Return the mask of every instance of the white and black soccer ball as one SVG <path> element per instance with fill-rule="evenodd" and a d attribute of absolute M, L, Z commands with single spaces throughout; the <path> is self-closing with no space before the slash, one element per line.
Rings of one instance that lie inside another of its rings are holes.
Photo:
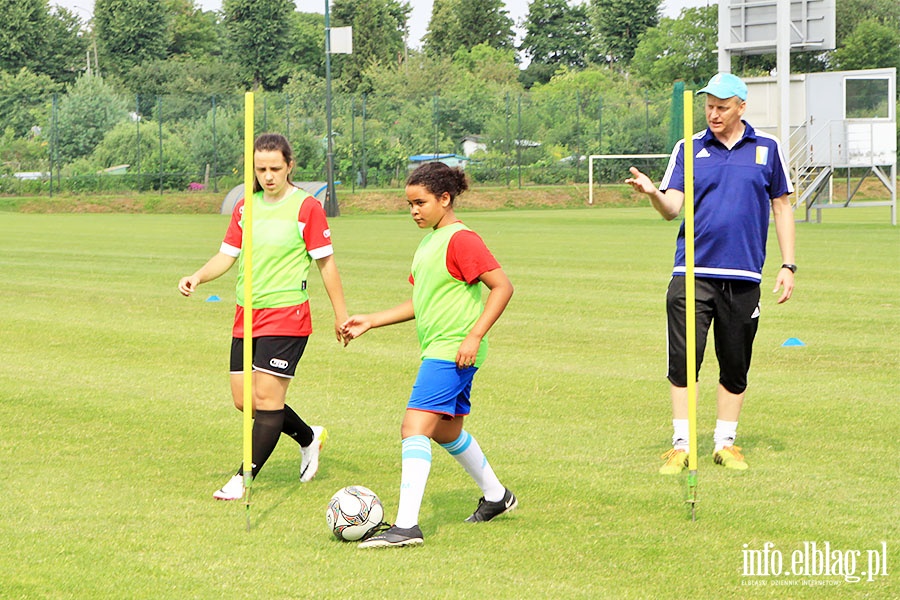
<path fill-rule="evenodd" d="M 367 538 L 376 532 L 383 523 L 384 509 L 380 500 L 374 492 L 364 486 L 348 486 L 335 493 L 329 503 L 326 512 L 326 520 L 328 527 L 337 538 L 346 541 L 357 541 Z"/>

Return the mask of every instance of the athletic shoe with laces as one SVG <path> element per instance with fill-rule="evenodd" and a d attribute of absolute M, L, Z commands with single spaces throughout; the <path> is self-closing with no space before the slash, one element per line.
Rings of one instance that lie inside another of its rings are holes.
<path fill-rule="evenodd" d="M 216 491 L 213 495 L 214 498 L 220 500 L 238 500 L 244 497 L 244 490 L 243 475 L 234 475 L 223 487 Z"/>
<path fill-rule="evenodd" d="M 726 468 L 736 470 L 744 470 L 748 469 L 748 465 L 740 451 L 741 447 L 734 445 L 726 446 L 713 453 L 714 463 L 722 465 Z"/>
<path fill-rule="evenodd" d="M 672 448 L 660 456 L 660 458 L 666 460 L 665 464 L 659 469 L 659 473 L 665 475 L 673 475 L 681 473 L 688 466 L 688 452 L 682 449 L 676 448 Z"/>
<path fill-rule="evenodd" d="M 424 540 L 422 532 L 418 525 L 408 528 L 401 528 L 394 525 L 384 532 L 363 541 L 358 544 L 358 548 L 399 547 L 424 544 Z"/>
<path fill-rule="evenodd" d="M 475 523 L 476 522 L 487 522 L 498 516 L 506 513 L 516 508 L 518 503 L 516 497 L 509 489 L 505 489 L 504 497 L 499 501 L 486 501 L 484 497 L 480 498 L 477 508 L 472 515 L 465 519 L 465 522 Z"/>
<path fill-rule="evenodd" d="M 313 440 L 309 446 L 300 448 L 301 459 L 300 472 L 300 482 L 304 483 L 313 479 L 318 471 L 319 461 L 319 455 L 328 435 L 327 430 L 321 426 L 311 426 L 314 435 Z"/>

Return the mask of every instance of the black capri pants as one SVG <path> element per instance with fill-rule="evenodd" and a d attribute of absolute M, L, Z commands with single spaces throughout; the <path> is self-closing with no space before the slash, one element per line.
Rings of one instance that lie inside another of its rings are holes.
<path fill-rule="evenodd" d="M 696 278 L 695 296 L 696 302 L 696 376 L 699 380 L 699 373 L 705 350 L 708 331 L 712 323 L 716 355 L 719 366 L 719 383 L 731 394 L 740 394 L 745 392 L 752 354 L 752 346 L 758 327 L 760 291 L 759 284 L 751 281 L 701 278 Z M 685 297 L 685 276 L 673 276 L 667 291 L 668 379 L 675 387 L 687 387 Z"/>

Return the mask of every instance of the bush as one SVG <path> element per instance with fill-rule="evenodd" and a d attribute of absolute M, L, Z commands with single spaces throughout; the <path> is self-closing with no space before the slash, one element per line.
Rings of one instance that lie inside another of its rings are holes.
<path fill-rule="evenodd" d="M 147 121 L 120 123 L 108 133 L 90 156 L 74 162 L 64 169 L 64 176 L 74 176 L 76 180 L 69 184 L 73 191 L 108 191 L 125 189 L 144 191 L 154 189 L 184 190 L 197 175 L 197 169 L 192 169 L 187 148 L 181 137 L 162 127 L 162 156 L 160 156 L 160 134 L 158 125 Z M 127 175 L 103 174 L 102 170 L 119 165 L 128 165 Z"/>
<path fill-rule="evenodd" d="M 126 103 L 99 77 L 85 74 L 68 87 L 66 95 L 60 100 L 58 112 L 58 155 L 64 163 L 89 155 L 115 125 L 127 119 Z"/>

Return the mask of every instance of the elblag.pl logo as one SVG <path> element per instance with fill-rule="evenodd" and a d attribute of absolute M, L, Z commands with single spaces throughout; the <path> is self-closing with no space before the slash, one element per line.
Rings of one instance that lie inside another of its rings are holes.
<path fill-rule="evenodd" d="M 760 549 L 750 548 L 750 544 L 743 544 L 742 557 L 743 562 L 742 577 L 747 578 L 762 578 L 766 577 L 787 578 L 770 582 L 781 585 L 834 585 L 841 582 L 830 578 L 842 578 L 845 583 L 856 583 L 864 580 L 870 582 L 889 575 L 887 562 L 888 558 L 887 543 L 883 541 L 878 548 L 862 550 L 833 548 L 830 542 L 803 541 L 801 545 L 788 554 L 783 553 L 773 542 L 765 542 Z M 746 585 L 766 585 L 770 580 L 741 581 Z"/>

